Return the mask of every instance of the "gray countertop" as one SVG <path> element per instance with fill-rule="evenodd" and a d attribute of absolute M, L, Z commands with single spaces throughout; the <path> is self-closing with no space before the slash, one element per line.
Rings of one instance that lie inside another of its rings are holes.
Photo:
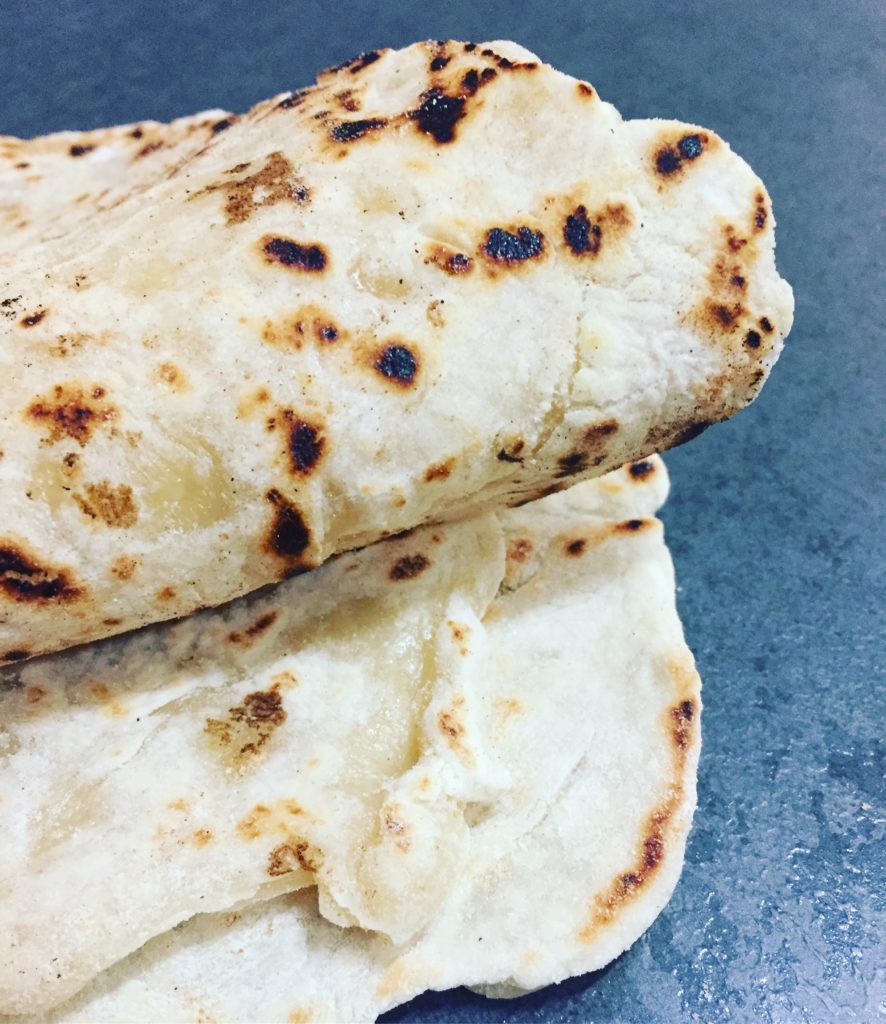
<path fill-rule="evenodd" d="M 771 380 L 753 408 L 668 456 L 674 488 L 664 516 L 680 582 L 679 604 L 705 685 L 704 742 L 697 813 L 682 880 L 669 906 L 642 940 L 607 969 L 518 1000 L 496 1002 L 465 992 L 429 994 L 385 1016 L 388 1021 L 803 1022 L 886 1021 L 886 849 L 884 845 L 884 689 L 878 670 L 883 633 L 883 289 L 883 249 L 875 243 L 883 208 L 884 14 L 876 2 L 741 3 L 579 2 L 540 5 L 496 2 L 404 3 L 114 3 L 6 0 L 0 6 L 0 132 L 26 136 L 64 128 L 88 128 L 152 117 L 162 120 L 216 106 L 242 111 L 261 98 L 308 82 L 319 69 L 363 50 L 426 38 L 515 39 L 567 72 L 586 78 L 626 116 L 667 116 L 702 124 L 721 133 L 764 179 L 774 200 L 780 269 L 797 293 L 796 325 Z"/>

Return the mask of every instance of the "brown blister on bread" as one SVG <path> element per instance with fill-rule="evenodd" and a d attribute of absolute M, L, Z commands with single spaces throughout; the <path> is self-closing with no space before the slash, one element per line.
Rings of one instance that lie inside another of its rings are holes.
<path fill-rule="evenodd" d="M 288 202 L 304 205 L 310 202 L 310 191 L 296 173 L 292 164 L 281 152 L 275 151 L 268 155 L 262 167 L 251 175 L 234 180 L 226 179 L 207 186 L 189 198 L 194 199 L 202 195 L 219 192 L 223 195 L 226 221 L 229 226 L 247 221 L 258 208 Z M 249 167 L 249 163 L 242 163 L 228 170 L 227 175 L 241 173 Z"/>
<path fill-rule="evenodd" d="M 82 492 L 77 492 L 72 495 L 85 516 L 103 523 L 108 527 L 121 528 L 130 528 L 138 522 L 138 509 L 131 486 L 125 484 L 113 485 L 108 479 L 95 483 L 85 484 Z"/>
<path fill-rule="evenodd" d="M 44 431 L 43 443 L 52 444 L 69 437 L 77 441 L 81 446 L 86 446 L 96 429 L 116 419 L 119 411 L 108 399 L 106 387 L 98 384 L 90 385 L 69 382 L 56 385 L 47 393 L 34 399 L 25 412 L 27 419 L 40 427 Z"/>
<path fill-rule="evenodd" d="M 390 569 L 389 577 L 392 581 L 399 582 L 413 579 L 430 567 L 431 562 L 425 555 L 417 553 L 410 555 L 405 555 L 398 559 Z"/>
<path fill-rule="evenodd" d="M 267 871 L 270 876 L 278 876 L 290 873 L 299 868 L 307 872 L 314 873 L 322 866 L 322 853 L 311 845 L 308 840 L 300 837 L 294 837 L 274 848 L 269 854 Z"/>
<path fill-rule="evenodd" d="M 279 617 L 279 611 L 270 611 L 261 615 L 252 623 L 241 631 L 233 631 L 227 635 L 226 639 L 230 643 L 245 647 L 249 647 L 269 630 Z"/>
<path fill-rule="evenodd" d="M 242 704 L 229 708 L 227 715 L 224 719 L 208 718 L 205 723 L 204 732 L 213 746 L 222 756 L 224 763 L 239 768 L 244 767 L 268 742 L 275 731 L 288 718 L 281 695 L 275 687 L 267 691 L 257 691 L 246 696 Z"/>

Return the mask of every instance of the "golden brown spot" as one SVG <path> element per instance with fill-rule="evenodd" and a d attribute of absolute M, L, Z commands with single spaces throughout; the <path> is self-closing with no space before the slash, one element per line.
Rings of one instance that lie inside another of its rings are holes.
<path fill-rule="evenodd" d="M 533 545 L 530 539 L 522 538 L 517 538 L 508 541 L 506 555 L 508 561 L 520 563 L 524 563 L 533 550 Z"/>
<path fill-rule="evenodd" d="M 587 545 L 587 538 L 575 538 L 565 543 L 564 550 L 567 555 L 573 557 L 579 557 L 585 552 Z"/>
<path fill-rule="evenodd" d="M 156 375 L 157 379 L 166 384 L 176 391 L 185 391 L 188 387 L 188 381 L 186 376 L 182 370 L 174 364 L 170 362 L 165 362 L 156 367 Z"/>
<path fill-rule="evenodd" d="M 209 843 L 213 838 L 212 831 L 204 827 L 193 832 L 191 836 L 191 842 L 196 848 L 201 848 Z"/>
<path fill-rule="evenodd" d="M 67 437 L 74 439 L 84 447 L 97 427 L 117 418 L 117 410 L 106 398 L 106 391 L 101 385 L 85 386 L 77 384 L 54 385 L 50 392 L 35 399 L 27 410 L 27 415 L 45 430 L 43 444 L 53 444 Z"/>
<path fill-rule="evenodd" d="M 438 724 L 441 731 L 450 741 L 459 742 L 464 733 L 465 729 L 462 723 L 458 721 L 453 712 L 447 711 L 441 711 L 438 717 Z"/>
<path fill-rule="evenodd" d="M 238 832 L 246 839 L 252 840 L 257 838 L 265 832 L 269 823 L 272 813 L 270 808 L 262 804 L 256 804 L 250 813 L 245 816 L 237 825 Z"/>
<path fill-rule="evenodd" d="M 189 803 L 183 798 L 177 798 L 166 805 L 171 809 L 183 813 L 189 811 Z"/>
<path fill-rule="evenodd" d="M 447 621 L 453 640 L 458 643 L 465 643 L 470 637 L 470 629 L 466 624 L 460 623 L 450 620 Z"/>
<path fill-rule="evenodd" d="M 38 557 L 29 552 L 25 545 L 7 538 L 0 541 L 0 591 L 7 597 L 18 602 L 29 602 L 41 605 L 52 602 L 65 603 L 73 601 L 83 596 L 83 591 L 74 583 L 71 571 L 67 569 L 59 569 L 41 564 Z"/>
<path fill-rule="evenodd" d="M 132 488 L 124 483 L 114 487 L 107 479 L 95 484 L 85 484 L 84 493 L 74 493 L 72 496 L 87 517 L 100 520 L 107 526 L 117 528 L 130 528 L 138 521 L 138 509 L 134 500 Z"/>
<path fill-rule="evenodd" d="M 220 190 L 225 195 L 225 212 L 228 225 L 242 222 L 250 218 L 257 208 L 284 202 L 292 202 L 302 205 L 310 200 L 309 190 L 295 174 L 293 166 L 280 151 L 270 154 L 261 170 L 244 178 L 234 181 L 227 180 L 208 186 L 190 198 Z M 236 173 L 246 168 L 248 164 L 231 169 L 228 173 Z"/>
<path fill-rule="evenodd" d="M 253 623 L 241 632 L 235 631 L 230 633 L 227 638 L 229 642 L 248 647 L 271 627 L 278 617 L 279 612 L 271 611 L 262 615 Z"/>
<path fill-rule="evenodd" d="M 31 685 L 25 688 L 25 698 L 28 704 L 37 704 L 47 695 L 47 691 L 43 688 L 37 685 Z"/>
<path fill-rule="evenodd" d="M 426 317 L 431 326 L 439 329 L 445 327 L 445 319 L 442 308 L 445 300 L 439 299 L 429 303 L 426 309 Z"/>
<path fill-rule="evenodd" d="M 260 691 L 247 695 L 241 705 L 229 708 L 227 719 L 207 719 L 203 729 L 229 762 L 237 766 L 256 754 L 269 740 L 274 732 L 287 718 L 281 695 L 275 687 L 267 691 Z"/>
<path fill-rule="evenodd" d="M 474 261 L 467 255 L 445 245 L 433 245 L 425 259 L 425 263 L 434 265 L 453 277 L 468 274 L 474 269 Z"/>
<path fill-rule="evenodd" d="M 352 89 L 345 89 L 335 95 L 335 98 L 343 110 L 350 112 L 357 112 L 360 108 L 359 99 L 355 97 Z"/>
<path fill-rule="evenodd" d="M 294 838 L 277 846 L 269 854 L 267 873 L 272 876 L 278 876 L 289 873 L 299 868 L 307 872 L 315 873 L 322 864 L 322 855 L 320 851 L 312 847 L 307 840 L 300 838 Z"/>
<path fill-rule="evenodd" d="M 288 1015 L 287 1020 L 288 1024 L 311 1024 L 314 1019 L 314 1012 L 309 1008 L 294 1008 Z"/>
<path fill-rule="evenodd" d="M 577 84 L 577 91 L 580 97 L 587 99 L 592 99 L 595 94 L 593 88 L 587 83 L 580 80 Z"/>
<path fill-rule="evenodd" d="M 155 596 L 156 600 L 164 603 L 173 600 L 177 594 L 175 588 L 170 585 L 167 585 L 156 592 Z"/>
<path fill-rule="evenodd" d="M 23 327 L 27 328 L 32 327 L 40 323 L 44 319 L 48 312 L 46 309 L 41 309 L 22 318 L 19 322 Z"/>
<path fill-rule="evenodd" d="M 413 579 L 430 566 L 430 560 L 421 554 L 403 556 L 395 562 L 390 571 L 389 578 L 393 581 L 400 581 Z"/>
<path fill-rule="evenodd" d="M 451 475 L 455 462 L 454 458 L 449 458 L 443 462 L 432 465 L 425 471 L 425 480 L 429 482 L 435 480 L 445 480 Z"/>
<path fill-rule="evenodd" d="M 122 555 L 115 558 L 110 567 L 110 572 L 118 578 L 122 580 L 127 580 L 131 578 L 139 567 L 140 559 L 136 557 Z"/>
<path fill-rule="evenodd" d="M 102 620 L 102 624 L 108 626 L 114 627 L 123 624 L 123 619 L 116 617 L 111 617 L 109 618 L 105 618 Z"/>
<path fill-rule="evenodd" d="M 695 705 L 693 700 L 689 699 L 682 701 L 672 708 L 670 714 L 674 722 L 673 733 L 674 742 L 680 750 L 685 750 L 689 745 L 692 735 L 692 724 L 695 713 Z"/>

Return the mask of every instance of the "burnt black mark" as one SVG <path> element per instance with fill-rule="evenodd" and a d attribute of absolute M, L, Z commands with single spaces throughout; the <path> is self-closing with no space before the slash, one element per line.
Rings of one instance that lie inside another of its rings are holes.
<path fill-rule="evenodd" d="M 451 61 L 451 57 L 447 56 L 438 55 L 431 60 L 430 65 L 430 72 L 438 72 L 444 69 Z"/>
<path fill-rule="evenodd" d="M 381 56 L 381 52 L 377 51 L 370 51 L 362 54 L 350 62 L 349 68 L 350 74 L 357 74 L 378 60 Z"/>
<path fill-rule="evenodd" d="M 618 524 L 617 529 L 624 532 L 639 532 L 647 523 L 641 519 L 631 519 Z"/>
<path fill-rule="evenodd" d="M 336 327 L 330 324 L 322 325 L 318 328 L 318 335 L 321 341 L 328 343 L 334 342 L 339 338 L 339 333 Z"/>
<path fill-rule="evenodd" d="M 13 649 L 0 656 L 0 662 L 9 663 L 24 660 L 30 657 L 30 652 L 24 649 Z"/>
<path fill-rule="evenodd" d="M 417 576 L 422 572 L 429 567 L 431 563 L 427 557 L 421 554 L 406 555 L 399 559 L 392 567 L 389 574 L 389 578 L 394 581 L 401 581 L 411 579 Z"/>
<path fill-rule="evenodd" d="M 225 118 L 212 125 L 212 132 L 217 135 L 231 127 L 234 122 L 233 118 Z"/>
<path fill-rule="evenodd" d="M 385 119 L 375 118 L 338 123 L 331 128 L 329 134 L 334 141 L 345 143 L 354 141 L 371 132 L 384 128 L 388 123 Z"/>
<path fill-rule="evenodd" d="M 74 585 L 67 570 L 59 570 L 40 565 L 38 561 L 13 544 L 0 545 L 0 590 L 15 601 L 40 603 L 53 602 L 68 602 L 77 598 L 81 595 L 80 589 Z"/>
<path fill-rule="evenodd" d="M 277 489 L 270 489 L 266 494 L 266 499 L 276 508 L 265 546 L 275 554 L 284 559 L 297 559 L 304 553 L 310 542 L 310 533 L 301 514 L 297 508 L 283 497 Z"/>
<path fill-rule="evenodd" d="M 307 474 L 311 472 L 322 455 L 325 445 L 325 440 L 321 435 L 318 427 L 304 420 L 296 418 L 288 411 L 285 416 L 290 420 L 289 426 L 288 449 L 292 468 L 298 473 Z"/>
<path fill-rule="evenodd" d="M 744 341 L 745 346 L 750 349 L 759 349 L 762 339 L 760 333 L 754 330 L 749 330 L 746 335 Z"/>
<path fill-rule="evenodd" d="M 135 128 L 129 133 L 131 137 L 138 140 L 142 138 L 144 134 L 142 128 Z"/>
<path fill-rule="evenodd" d="M 28 328 L 36 325 L 42 321 L 47 314 L 47 310 L 43 309 L 22 318 L 20 321 L 21 326 Z"/>
<path fill-rule="evenodd" d="M 685 159 L 693 160 L 700 156 L 703 150 L 701 139 L 697 134 L 683 136 L 678 145 L 680 155 Z"/>
<path fill-rule="evenodd" d="M 508 452 L 504 449 L 501 449 L 497 455 L 497 460 L 512 463 L 522 463 L 523 459 L 519 456 Z"/>
<path fill-rule="evenodd" d="M 686 443 L 696 438 L 713 425 L 711 421 L 704 421 L 691 424 L 686 427 L 676 435 L 671 447 L 675 447 Z"/>
<path fill-rule="evenodd" d="M 375 367 L 382 375 L 396 383 L 406 386 L 413 384 L 418 368 L 418 359 L 408 347 L 400 345 L 388 345 L 382 351 L 374 363 Z"/>
<path fill-rule="evenodd" d="M 326 267 L 327 259 L 324 251 L 319 245 L 313 244 L 304 245 L 291 239 L 275 237 L 264 240 L 263 249 L 267 257 L 274 262 L 278 262 L 287 267 L 312 272 L 322 271 Z"/>
<path fill-rule="evenodd" d="M 773 332 L 774 328 L 768 318 L 764 317 L 759 320 L 759 324 L 761 328 L 764 332 L 768 334 Z"/>
<path fill-rule="evenodd" d="M 573 253 L 577 255 L 588 253 L 595 254 L 599 252 L 602 242 L 602 229 L 600 225 L 591 221 L 584 205 L 580 205 L 566 218 L 563 234 L 564 240 Z"/>
<path fill-rule="evenodd" d="M 690 134 L 683 137 L 674 145 L 663 146 L 656 154 L 655 161 L 657 172 L 664 176 L 670 176 L 677 172 L 682 166 L 684 161 L 694 161 L 702 154 L 707 136 L 696 134 Z"/>
<path fill-rule="evenodd" d="M 281 110 L 293 109 L 303 104 L 305 98 L 311 90 L 308 89 L 293 90 L 290 95 L 282 100 L 277 104 L 276 109 Z"/>
<path fill-rule="evenodd" d="M 486 254 L 494 261 L 508 265 L 539 257 L 544 251 L 544 237 L 541 232 L 537 232 L 523 225 L 513 233 L 502 228 L 494 227 L 488 231 L 483 247 Z"/>
<path fill-rule="evenodd" d="M 559 471 L 556 475 L 561 478 L 567 476 L 574 475 L 584 471 L 588 466 L 588 457 L 586 453 L 581 451 L 574 451 L 558 460 Z"/>
<path fill-rule="evenodd" d="M 79 157 L 88 153 L 94 150 L 95 146 L 90 144 L 82 145 L 80 144 L 70 145 L 69 152 L 70 156 L 75 157 Z"/>
<path fill-rule="evenodd" d="M 631 477 L 637 480 L 643 480 L 649 477 L 655 470 L 653 463 L 644 460 L 630 464 L 629 471 Z"/>
<path fill-rule="evenodd" d="M 477 69 L 471 69 L 462 77 L 462 89 L 470 95 L 474 95 L 480 86 L 480 76 Z"/>
<path fill-rule="evenodd" d="M 419 130 L 433 138 L 439 144 L 450 143 L 455 137 L 455 126 L 465 115 L 466 99 L 460 96 L 448 96 L 439 88 L 434 88 L 422 94 L 420 106 L 415 110 L 409 112 L 409 117 L 415 121 Z"/>
<path fill-rule="evenodd" d="M 587 543 L 586 539 L 582 538 L 577 538 L 565 544 L 565 553 L 572 557 L 578 557 L 582 555 L 586 549 Z"/>

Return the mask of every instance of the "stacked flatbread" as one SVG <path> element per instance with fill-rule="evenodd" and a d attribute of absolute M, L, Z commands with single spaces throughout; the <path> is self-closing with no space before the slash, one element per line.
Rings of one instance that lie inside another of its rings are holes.
<path fill-rule="evenodd" d="M 426 989 L 468 984 L 495 996 L 524 991 L 602 966 L 630 945 L 662 909 L 676 883 L 694 804 L 699 741 L 699 681 L 675 611 L 673 573 L 656 513 L 668 490 L 664 465 L 652 452 L 683 440 L 750 401 L 776 359 L 792 316 L 791 290 L 775 273 L 771 213 L 762 183 L 713 133 L 669 122 L 625 122 L 586 85 L 554 71 L 514 44 L 429 44 L 364 56 L 238 118 L 224 113 L 30 141 L 0 140 L 0 214 L 10 226 L 0 251 L 2 482 L 0 633 L 8 667 L 0 672 L 0 1012 L 39 1021 L 366 1020 Z"/>

